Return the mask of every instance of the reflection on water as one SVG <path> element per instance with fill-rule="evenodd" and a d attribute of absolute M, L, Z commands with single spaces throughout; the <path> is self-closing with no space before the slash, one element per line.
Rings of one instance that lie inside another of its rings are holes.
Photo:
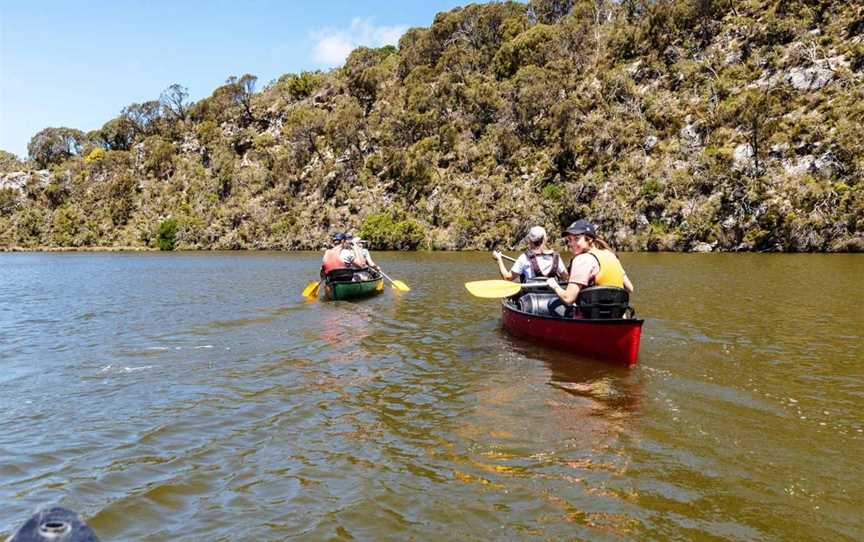
<path fill-rule="evenodd" d="M 511 337 L 501 328 L 499 302 L 469 298 L 461 284 L 495 275 L 487 254 L 381 254 L 378 258 L 390 275 L 411 285 L 410 294 L 391 290 L 359 302 L 311 302 L 300 297 L 303 287 L 317 276 L 320 254 L 203 254 L 0 254 L 0 502 L 0 537 L 10 532 L 39 506 L 58 504 L 81 511 L 104 540 L 299 539 L 455 539 L 530 540 L 594 539 L 851 540 L 864 538 L 859 511 L 864 491 L 855 481 L 864 466 L 864 385 L 860 377 L 864 330 L 860 257 L 622 254 L 638 288 L 633 300 L 645 320 L 639 366 L 629 371 Z M 791 298 L 800 276 L 831 276 L 830 285 L 812 284 L 806 296 Z"/>

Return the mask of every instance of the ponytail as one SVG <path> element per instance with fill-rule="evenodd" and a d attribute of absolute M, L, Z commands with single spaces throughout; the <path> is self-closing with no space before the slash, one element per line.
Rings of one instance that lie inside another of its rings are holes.
<path fill-rule="evenodd" d="M 609 251 L 614 253 L 614 251 L 610 245 L 604 240 L 600 238 L 594 237 L 596 238 L 592 238 L 591 247 L 597 247 L 601 249 Z"/>

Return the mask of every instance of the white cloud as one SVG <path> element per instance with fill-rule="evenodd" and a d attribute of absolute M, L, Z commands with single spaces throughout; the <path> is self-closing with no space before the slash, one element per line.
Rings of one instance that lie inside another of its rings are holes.
<path fill-rule="evenodd" d="M 348 29 L 327 28 L 312 32 L 311 37 L 314 42 L 313 51 L 313 58 L 315 62 L 328 67 L 332 67 L 343 63 L 352 50 L 360 46 L 380 47 L 386 45 L 395 45 L 408 28 L 407 26 L 377 26 L 373 23 L 372 18 L 354 18 Z"/>

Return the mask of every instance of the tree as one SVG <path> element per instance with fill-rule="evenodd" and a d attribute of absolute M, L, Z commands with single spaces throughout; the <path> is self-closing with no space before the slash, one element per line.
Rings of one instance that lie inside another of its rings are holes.
<path fill-rule="evenodd" d="M 510 101 L 514 118 L 519 132 L 533 142 L 541 144 L 548 135 L 545 125 L 548 121 L 547 117 L 552 106 L 558 101 L 560 85 L 553 73 L 532 65 L 521 68 L 513 78 L 512 94 Z"/>
<path fill-rule="evenodd" d="M 306 158 L 311 153 L 316 153 L 322 162 L 326 161 L 317 142 L 318 137 L 324 134 L 326 118 L 326 114 L 319 109 L 309 106 L 301 106 L 292 110 L 285 122 L 284 127 L 290 139 L 297 144 L 302 153 L 302 158 Z"/>
<path fill-rule="evenodd" d="M 529 17 L 540 23 L 549 24 L 553 24 L 557 22 L 562 18 L 569 14 L 573 7 L 575 0 L 530 0 L 529 5 Z"/>
<path fill-rule="evenodd" d="M 341 96 L 336 99 L 333 109 L 326 119 L 325 128 L 327 137 L 337 152 L 342 153 L 347 152 L 351 160 L 362 157 L 362 150 L 360 142 L 363 118 L 363 110 L 356 100 L 348 96 Z"/>
<path fill-rule="evenodd" d="M 366 47 L 359 47 L 350 54 L 342 70 L 345 75 L 348 92 L 358 100 L 364 108 L 364 113 L 368 115 L 378 95 L 378 88 L 387 76 L 387 69 L 380 63 L 392 53 L 392 48 L 386 48 L 374 49 Z"/>
<path fill-rule="evenodd" d="M 240 108 L 242 120 L 241 125 L 246 126 L 254 121 L 254 115 L 252 109 L 252 99 L 257 81 L 257 77 L 247 73 L 238 79 L 236 76 L 230 76 L 226 81 L 226 91 L 232 102 L 236 106 Z"/>
<path fill-rule="evenodd" d="M 46 128 L 34 135 L 28 145 L 28 156 L 43 168 L 53 164 L 59 164 L 72 157 L 80 154 L 82 144 L 85 138 L 84 133 L 80 130 L 64 127 L 57 128 Z"/>
<path fill-rule="evenodd" d="M 22 165 L 18 158 L 15 154 L 2 150 L 0 150 L 0 171 L 13 171 L 22 169 L 23 163 Z"/>
<path fill-rule="evenodd" d="M 777 118 L 779 114 L 780 102 L 775 94 L 769 89 L 752 88 L 744 91 L 735 99 L 726 104 L 727 112 L 740 123 L 746 133 L 747 141 L 752 150 L 754 163 L 754 172 L 759 175 L 762 170 L 761 157 L 765 152 L 765 147 L 777 125 Z"/>
<path fill-rule="evenodd" d="M 122 115 L 105 123 L 102 128 L 94 132 L 93 137 L 99 146 L 112 150 L 129 150 L 134 142 L 137 129 L 134 123 L 127 117 Z"/>
<path fill-rule="evenodd" d="M 139 104 L 134 103 L 124 108 L 121 112 L 121 117 L 126 119 L 131 125 L 136 135 L 152 135 L 156 133 L 156 125 L 161 115 L 161 105 L 159 101 L 153 100 Z"/>
<path fill-rule="evenodd" d="M 174 146 L 170 141 L 158 136 L 151 136 L 144 141 L 144 167 L 147 172 L 160 179 L 166 179 L 174 172 Z"/>
<path fill-rule="evenodd" d="M 493 69 L 498 77 L 503 78 L 509 77 L 516 73 L 521 67 L 531 65 L 543 67 L 553 55 L 553 46 L 557 41 L 557 28 L 543 24 L 538 24 L 502 45 L 493 59 Z"/>
<path fill-rule="evenodd" d="M 289 74 L 280 78 L 278 83 L 279 87 L 286 90 L 290 100 L 299 100 L 311 96 L 322 84 L 324 77 L 319 71 L 314 72 L 304 71 L 299 74 Z"/>
<path fill-rule="evenodd" d="M 122 226 L 129 220 L 135 208 L 134 201 L 134 196 L 139 191 L 138 183 L 128 171 L 122 171 L 111 179 L 106 185 L 106 201 L 110 216 L 112 221 L 115 226 Z"/>
<path fill-rule="evenodd" d="M 160 103 L 169 113 L 173 120 L 185 122 L 190 105 L 186 100 L 189 95 L 187 88 L 176 83 L 169 86 L 160 96 Z"/>

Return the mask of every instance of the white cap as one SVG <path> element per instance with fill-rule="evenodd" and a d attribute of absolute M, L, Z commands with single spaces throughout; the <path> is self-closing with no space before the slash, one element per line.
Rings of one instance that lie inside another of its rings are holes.
<path fill-rule="evenodd" d="M 539 226 L 535 226 L 530 229 L 528 233 L 527 238 L 530 242 L 536 243 L 542 241 L 546 236 L 546 231 L 543 227 Z"/>

